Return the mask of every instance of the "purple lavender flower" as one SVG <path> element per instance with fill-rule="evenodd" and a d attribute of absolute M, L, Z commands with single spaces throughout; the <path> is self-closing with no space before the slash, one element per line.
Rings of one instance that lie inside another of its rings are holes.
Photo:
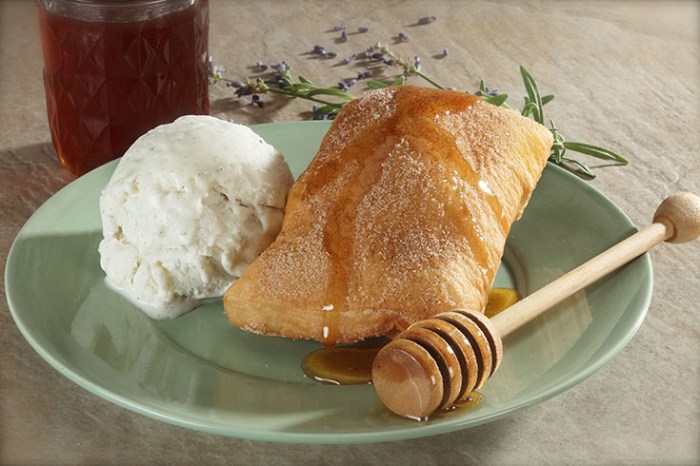
<path fill-rule="evenodd" d="M 408 42 L 410 39 L 408 35 L 403 32 L 399 32 L 398 37 L 399 41 L 402 42 Z"/>
<path fill-rule="evenodd" d="M 314 105 L 313 114 L 313 119 L 316 120 L 328 120 L 330 116 L 326 113 L 319 113 L 319 107 L 315 106 Z"/>
<path fill-rule="evenodd" d="M 268 67 L 269 66 L 261 61 L 257 61 L 256 64 L 256 65 L 261 72 L 267 71 Z"/>
<path fill-rule="evenodd" d="M 352 54 L 344 59 L 342 63 L 345 64 L 349 64 L 353 62 L 357 55 L 356 54 Z"/>
<path fill-rule="evenodd" d="M 235 89 L 237 90 L 233 93 L 239 98 L 243 96 L 251 95 L 252 93 L 252 89 L 248 86 L 242 86 L 242 87 Z"/>
<path fill-rule="evenodd" d="M 224 67 L 216 64 L 213 57 L 209 56 L 208 71 L 209 78 L 216 82 L 217 82 L 223 79 L 223 75 L 225 71 Z"/>
<path fill-rule="evenodd" d="M 420 58 L 421 57 L 415 56 L 414 59 L 414 66 L 416 69 L 420 69 L 422 62 Z"/>
<path fill-rule="evenodd" d="M 322 58 L 333 58 L 337 57 L 337 53 L 327 51 L 323 46 L 319 45 L 315 45 L 313 48 L 312 53 L 317 55 L 321 57 Z"/>
<path fill-rule="evenodd" d="M 431 23 L 435 21 L 436 21 L 437 17 L 435 16 L 422 16 L 418 18 L 417 24 L 422 25 L 430 24 Z"/>
<path fill-rule="evenodd" d="M 347 91 L 349 88 L 345 81 L 342 80 L 338 82 L 338 88 L 343 91 Z"/>
<path fill-rule="evenodd" d="M 342 30 L 340 38 L 341 42 L 347 42 L 348 38 L 348 35 L 346 31 L 344 30 Z"/>
<path fill-rule="evenodd" d="M 362 79 L 367 79 L 372 77 L 372 72 L 369 70 L 365 70 L 365 71 L 358 73 L 357 79 L 359 80 Z"/>
<path fill-rule="evenodd" d="M 273 64 L 272 67 L 276 72 L 276 76 L 281 76 L 286 71 L 290 68 L 286 61 L 281 61 L 281 62 Z"/>
<path fill-rule="evenodd" d="M 258 94 L 253 94 L 251 103 L 255 106 L 259 106 L 257 107 L 262 108 L 264 107 L 264 102 L 263 102 Z"/>
<path fill-rule="evenodd" d="M 365 33 L 369 31 L 369 28 L 364 26 L 358 28 L 358 33 Z"/>

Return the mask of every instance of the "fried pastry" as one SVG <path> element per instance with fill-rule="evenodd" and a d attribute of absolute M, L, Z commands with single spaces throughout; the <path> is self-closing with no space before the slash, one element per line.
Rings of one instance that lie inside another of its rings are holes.
<path fill-rule="evenodd" d="M 455 308 L 483 310 L 513 222 L 520 217 L 545 166 L 552 143 L 551 131 L 511 110 L 497 107 L 469 94 L 403 85 L 368 92 L 345 106 L 332 124 L 313 161 L 290 189 L 280 235 L 224 294 L 226 317 L 235 325 L 257 333 L 318 340 L 325 344 L 348 343 L 401 330 L 413 322 Z"/>

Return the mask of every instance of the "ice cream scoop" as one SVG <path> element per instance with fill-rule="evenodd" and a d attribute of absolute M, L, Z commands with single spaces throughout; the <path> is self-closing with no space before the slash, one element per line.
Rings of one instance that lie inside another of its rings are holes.
<path fill-rule="evenodd" d="M 379 397 L 389 410 L 401 416 L 422 420 L 437 411 L 449 408 L 456 402 L 468 398 L 472 390 L 480 387 L 496 370 L 503 355 L 502 338 L 565 299 L 637 257 L 662 242 L 678 243 L 692 241 L 700 236 L 700 197 L 690 193 L 679 193 L 664 200 L 654 215 L 653 223 L 505 310 L 490 319 L 478 312 L 467 310 L 456 310 L 439 314 L 430 319 L 416 322 L 380 350 L 373 363 L 372 382 Z"/>
<path fill-rule="evenodd" d="M 170 124 L 157 127 L 140 138 L 126 152 L 101 195 L 100 206 L 104 238 L 99 246 L 100 262 L 110 284 L 121 291 L 152 318 L 172 318 L 190 310 L 206 299 L 220 297 L 228 287 L 272 241 L 280 230 L 287 193 L 293 181 L 290 169 L 279 152 L 248 127 L 206 116 L 185 116 Z"/>

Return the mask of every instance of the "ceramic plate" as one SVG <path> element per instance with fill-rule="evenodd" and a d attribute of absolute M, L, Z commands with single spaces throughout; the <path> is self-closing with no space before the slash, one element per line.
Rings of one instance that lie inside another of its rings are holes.
<path fill-rule="evenodd" d="M 258 440 L 307 443 L 361 443 L 413 438 L 449 432 L 489 422 L 552 397 L 582 381 L 604 365 L 628 343 L 644 319 L 653 286 L 650 257 L 644 255 L 505 339 L 505 358 L 497 374 L 480 390 L 480 404 L 436 416 L 427 422 L 416 422 L 393 416 L 378 402 L 371 385 L 349 386 L 321 385 L 307 378 L 301 370 L 301 360 L 319 344 L 250 334 L 228 325 L 220 303 L 208 304 L 175 320 L 153 322 L 121 296 L 106 288 L 97 250 L 102 232 L 97 200 L 115 167 L 116 161 L 83 176 L 60 191 L 36 211 L 17 236 L 8 258 L 5 280 L 8 302 L 16 323 L 33 348 L 58 371 L 86 389 L 114 403 L 159 420 L 202 431 Z M 635 231 L 629 219 L 605 197 L 590 186 L 557 167 L 548 166 L 521 220 L 513 227 L 495 285 L 515 287 L 525 296 Z M 254 130 L 283 152 L 296 176 L 308 165 L 329 125 L 325 122 L 292 122 L 254 126 Z"/>

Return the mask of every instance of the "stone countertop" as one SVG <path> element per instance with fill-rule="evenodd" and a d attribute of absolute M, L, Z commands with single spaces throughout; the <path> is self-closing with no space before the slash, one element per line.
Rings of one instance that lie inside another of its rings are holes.
<path fill-rule="evenodd" d="M 543 90 L 558 97 L 546 108 L 567 137 L 616 148 L 632 161 L 626 168 L 591 162 L 599 176 L 590 183 L 617 204 L 639 226 L 647 223 L 660 199 L 676 191 L 700 191 L 700 119 L 699 2 L 597 2 L 385 1 L 211 1 L 210 52 L 230 77 L 244 78 L 259 59 L 269 64 L 286 59 L 296 73 L 330 85 L 356 74 L 358 69 L 312 58 L 306 53 L 319 43 L 343 57 L 379 41 L 392 45 L 400 30 L 409 35 L 410 41 L 393 45 L 399 54 L 422 57 L 424 70 L 438 81 L 462 90 L 475 90 L 480 79 L 514 95 L 523 93 L 517 65 L 526 65 L 536 76 Z M 654 294 L 648 316 L 634 339 L 612 362 L 583 382 L 555 398 L 501 420 L 467 430 L 416 440 L 355 446 L 272 444 L 217 436 L 168 425 L 118 407 L 78 387 L 43 361 L 28 345 L 11 319 L 3 286 L 0 307 L 0 464 L 19 464 L 339 464 L 696 464 L 700 463 L 700 292 L 700 243 L 660 247 L 651 253 L 654 266 Z M 0 262 L 3 270 L 14 236 L 37 207 L 74 178 L 57 163 L 48 132 L 41 74 L 42 62 L 33 1 L 4 0 L 0 5 Z M 211 89 L 212 115 L 247 124 L 308 118 L 309 103 L 267 97 L 263 110 L 231 97 L 231 89 L 216 85 Z M 370 30 L 338 43 L 339 33 L 329 31 L 341 22 L 353 30 L 364 25 Z M 422 15 L 435 15 L 438 21 L 426 26 L 411 25 Z M 450 54 L 438 58 L 446 47 Z"/>

